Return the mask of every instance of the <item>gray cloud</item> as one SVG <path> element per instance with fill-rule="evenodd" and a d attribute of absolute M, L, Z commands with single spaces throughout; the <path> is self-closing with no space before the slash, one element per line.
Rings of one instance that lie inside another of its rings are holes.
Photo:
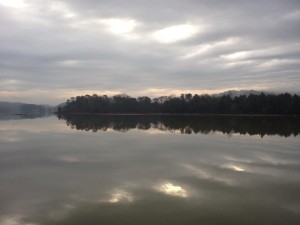
<path fill-rule="evenodd" d="M 51 1 L 23 0 L 24 5 L 7 6 L 0 0 L 0 100 L 58 103 L 75 94 L 84 94 L 88 92 L 107 93 L 125 92 L 133 95 L 146 94 L 151 95 L 177 93 L 181 91 L 190 91 L 195 93 L 216 92 L 228 89 L 260 89 L 299 92 L 300 80 L 299 70 L 300 46 L 298 25 L 300 21 L 300 2 L 295 0 L 281 1 L 264 0 L 260 1 L 181 1 L 177 0 L 159 1 L 97 1 L 93 0 L 81 1 Z"/>

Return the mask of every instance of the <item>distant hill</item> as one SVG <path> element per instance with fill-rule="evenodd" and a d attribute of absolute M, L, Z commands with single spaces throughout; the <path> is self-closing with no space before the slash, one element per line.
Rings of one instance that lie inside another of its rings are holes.
<path fill-rule="evenodd" d="M 19 114 L 21 110 L 21 107 L 22 103 L 18 103 L 6 102 L 0 102 L 0 114 Z"/>
<path fill-rule="evenodd" d="M 49 114 L 53 111 L 51 107 L 47 105 L 43 105 L 31 104 L 16 102 L 0 102 L 0 114 L 17 114 L 30 115 L 34 115 Z"/>

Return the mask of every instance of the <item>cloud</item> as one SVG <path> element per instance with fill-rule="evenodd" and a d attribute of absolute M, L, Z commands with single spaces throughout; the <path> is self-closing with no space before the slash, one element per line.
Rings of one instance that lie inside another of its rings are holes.
<path fill-rule="evenodd" d="M 8 1 L 0 0 L 0 25 L 2 31 L 0 35 L 0 75 L 1 91 L 0 100 L 18 100 L 13 96 L 21 96 L 24 91 L 38 91 L 53 90 L 57 93 L 64 93 L 59 99 L 68 94 L 66 90 L 77 90 L 77 92 L 99 90 L 128 93 L 143 93 L 143 90 L 170 90 L 175 93 L 179 90 L 197 90 L 201 93 L 206 90 L 215 91 L 232 88 L 243 88 L 260 87 L 273 90 L 300 91 L 299 61 L 300 57 L 299 38 L 300 32 L 298 28 L 300 6 L 299 1 L 290 0 L 283 2 L 278 0 L 248 1 L 233 2 L 229 1 L 185 1 L 173 0 L 161 1 L 155 0 L 150 2 L 133 0 L 124 2 L 120 0 L 108 1 L 87 0 L 83 2 L 78 0 L 52 1 L 46 0 Z M 55 102 L 51 95 L 45 97 L 44 102 Z M 24 101 L 34 102 L 37 100 L 28 96 Z M 19 83 L 7 83 L 10 79 Z M 8 95 L 11 91 L 15 95 Z"/>
<path fill-rule="evenodd" d="M 129 19 L 111 18 L 109 19 L 104 19 L 99 22 L 101 22 L 105 24 L 112 33 L 119 34 L 129 33 L 132 32 L 137 24 L 135 20 Z"/>
<path fill-rule="evenodd" d="M 198 29 L 195 26 L 187 24 L 183 24 L 185 25 L 177 25 L 164 28 L 160 30 L 155 31 L 152 36 L 153 38 L 159 42 L 164 43 L 171 43 L 186 39 L 196 34 Z"/>
<path fill-rule="evenodd" d="M 24 0 L 0 0 L 0 5 L 5 7 L 20 8 L 25 7 L 25 3 Z"/>

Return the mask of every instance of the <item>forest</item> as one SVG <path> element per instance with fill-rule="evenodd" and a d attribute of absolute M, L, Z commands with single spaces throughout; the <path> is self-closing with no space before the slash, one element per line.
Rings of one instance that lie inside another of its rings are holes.
<path fill-rule="evenodd" d="M 146 96 L 138 97 L 137 98 L 122 94 L 109 97 L 108 95 L 99 96 L 95 94 L 93 95 L 77 96 L 67 100 L 66 104 L 61 104 L 58 108 L 58 114 L 109 114 L 113 113 L 120 114 L 128 114 L 132 113 L 143 114 L 242 114 L 285 115 L 300 115 L 300 96 L 287 93 L 279 94 L 269 94 L 261 93 L 257 94 L 243 95 L 232 97 L 229 95 L 224 95 L 220 96 L 183 94 L 179 96 L 163 96 L 152 99 Z"/>

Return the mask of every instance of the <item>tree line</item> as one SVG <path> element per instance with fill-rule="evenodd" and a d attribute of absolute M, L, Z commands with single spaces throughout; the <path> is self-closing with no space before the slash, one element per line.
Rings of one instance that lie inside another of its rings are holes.
<path fill-rule="evenodd" d="M 146 96 L 138 97 L 137 98 L 122 94 L 109 97 L 108 95 L 98 96 L 97 94 L 73 97 L 63 104 L 58 107 L 58 114 L 87 113 L 96 113 L 100 114 L 111 113 L 119 113 L 123 114 L 134 113 L 142 113 L 140 114 L 155 113 L 184 114 L 267 114 L 290 115 L 300 115 L 300 96 L 287 93 L 281 94 L 268 94 L 262 93 L 257 95 L 253 94 L 233 97 L 229 95 L 223 95 L 221 96 L 182 94 L 178 97 L 174 96 L 163 96 L 152 99 Z"/>

